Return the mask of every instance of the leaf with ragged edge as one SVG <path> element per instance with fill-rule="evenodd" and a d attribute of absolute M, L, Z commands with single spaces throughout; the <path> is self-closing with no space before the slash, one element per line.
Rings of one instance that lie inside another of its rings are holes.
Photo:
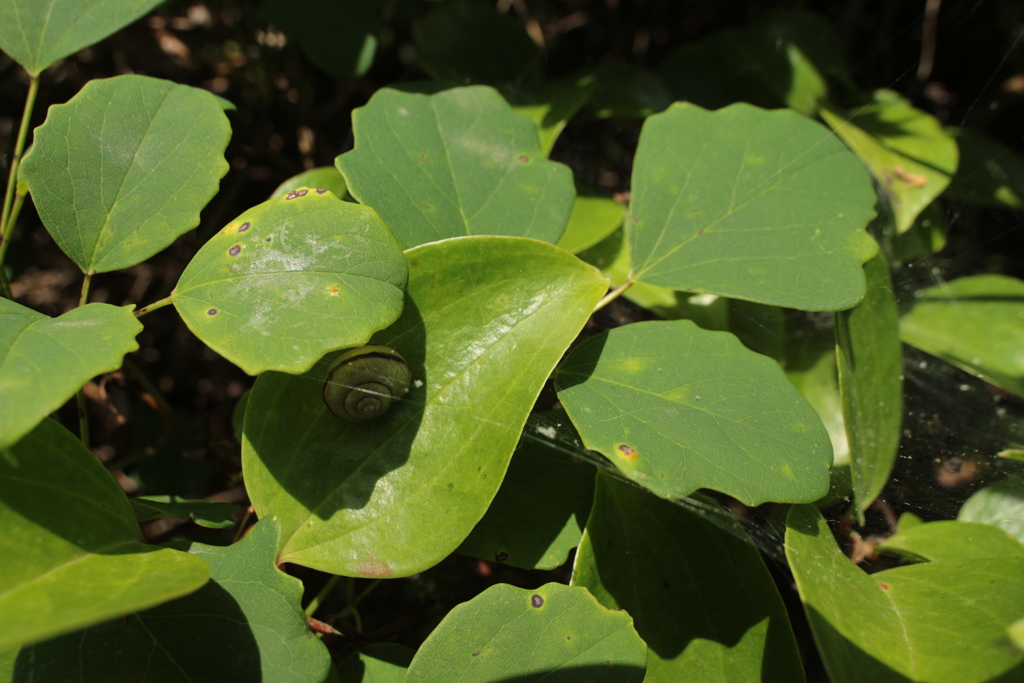
<path fill-rule="evenodd" d="M 271 194 L 271 198 L 286 195 L 291 192 L 305 188 L 312 189 L 326 189 L 330 191 L 339 199 L 344 198 L 347 194 L 347 187 L 343 177 L 335 167 L 329 166 L 311 169 L 298 174 L 281 183 Z"/>
<path fill-rule="evenodd" d="M 1024 544 L 1024 473 L 1015 473 L 974 493 L 963 505 L 958 514 L 958 520 L 989 524 L 1000 528 Z"/>
<path fill-rule="evenodd" d="M 593 196 L 576 196 L 565 231 L 556 244 L 566 250 L 576 254 L 597 244 L 610 235 L 623 223 L 624 207 L 613 199 Z"/>
<path fill-rule="evenodd" d="M 485 86 L 448 89 L 430 96 L 387 89 L 378 90 L 367 105 L 353 112 L 354 149 L 335 160 L 356 200 L 372 207 L 382 216 L 405 249 L 449 237 L 472 235 L 508 235 L 529 237 L 555 243 L 566 227 L 575 191 L 570 168 L 545 158 L 533 122 L 514 111 L 498 92 Z"/>
<path fill-rule="evenodd" d="M 902 233 L 909 229 L 920 212 L 945 190 L 957 168 L 959 157 L 956 141 L 942 127 L 937 119 L 911 106 L 909 102 L 891 91 L 878 90 L 872 103 L 846 113 L 823 107 L 819 113 L 840 138 L 850 147 L 871 171 L 891 203 L 896 220 L 897 232 Z"/>
<path fill-rule="evenodd" d="M 91 81 L 67 103 L 50 107 L 45 123 L 36 130 L 32 152 L 23 163 L 24 174 L 42 222 L 64 252 L 86 273 L 104 272 L 129 267 L 149 258 L 199 223 L 199 213 L 219 189 L 219 180 L 229 170 L 223 154 L 232 130 L 217 98 L 204 90 L 144 76 L 128 75 Z"/>
<path fill-rule="evenodd" d="M 381 27 L 380 12 L 381 0 L 333 0 L 326 2 L 319 0 L 266 0 L 260 10 L 264 16 L 291 39 L 298 43 L 309 60 L 336 78 L 345 79 L 364 75 L 373 63 Z"/>
<path fill-rule="evenodd" d="M 549 583 L 533 591 L 504 584 L 492 586 L 475 598 L 454 608 L 424 642 L 411 663 L 406 679 L 409 683 L 462 680 L 486 683 L 551 680 L 596 683 L 639 683 L 645 676 L 646 647 L 636 632 L 628 613 L 605 609 L 585 588 Z"/>
<path fill-rule="evenodd" d="M 571 78 L 558 81 L 545 82 L 517 89 L 509 99 L 515 111 L 528 117 L 537 126 L 541 148 L 545 156 L 549 156 L 555 143 L 567 124 L 587 102 L 593 88 L 592 79 L 584 78 Z"/>
<path fill-rule="evenodd" d="M 887 538 L 876 547 L 881 550 L 897 553 L 913 561 L 932 561 L 983 558 L 1024 557 L 1024 546 L 1006 531 L 986 523 L 944 520 L 913 525 L 905 529 L 901 522 L 898 533 Z"/>
<path fill-rule="evenodd" d="M 835 314 L 835 327 L 839 384 L 847 439 L 849 445 L 855 509 L 861 525 L 865 523 L 864 513 L 885 487 L 897 455 L 901 434 L 902 416 L 902 395 L 903 357 L 899 334 L 899 317 L 888 264 L 882 255 L 877 255 L 864 265 L 868 292 L 858 307 Z"/>
<path fill-rule="evenodd" d="M 301 377 L 266 372 L 256 381 L 246 410 L 243 446 L 243 469 L 248 491 L 258 515 L 276 514 L 282 521 L 281 559 L 337 574 L 380 577 L 409 575 L 434 565 L 459 545 L 483 515 L 499 487 L 527 417 L 545 380 L 606 290 L 607 282 L 596 270 L 555 246 L 523 238 L 467 237 L 426 245 L 406 252 L 410 273 L 405 309 L 398 322 L 374 336 L 373 343 L 388 345 L 406 358 L 414 380 L 409 394 L 382 416 L 365 423 L 345 423 L 328 410 L 322 398 L 322 385 L 330 355 Z"/>
<path fill-rule="evenodd" d="M 697 512 L 661 499 L 633 485 L 603 473 L 597 479 L 595 502 L 574 566 L 572 584 L 585 587 L 609 609 L 623 609 L 633 617 L 635 627 L 648 646 L 647 683 L 675 683 L 679 681 L 802 681 L 804 677 L 795 641 L 782 600 L 758 551 L 730 514 L 705 498 L 706 509 Z"/>
<path fill-rule="evenodd" d="M 173 681 L 215 681 L 245 683 L 252 681 L 293 681 L 297 683 L 322 683 L 331 665 L 328 651 L 310 630 L 300 604 L 302 583 L 277 569 L 274 562 L 279 527 L 274 518 L 262 519 L 239 543 L 224 547 L 182 543 L 191 557 L 210 565 L 210 582 L 191 595 L 23 650 L 19 655 L 15 670 L 20 680 L 103 681 L 149 681 L 155 670 Z"/>
<path fill-rule="evenodd" d="M 171 297 L 187 326 L 206 344 L 251 375 L 270 370 L 294 373 L 305 372 L 328 351 L 363 344 L 373 333 L 391 324 L 401 314 L 407 267 L 400 248 L 384 222 L 370 208 L 339 200 L 327 190 L 301 189 L 267 201 L 241 214 L 204 245 L 185 269 Z"/>
<path fill-rule="evenodd" d="M 143 328 L 129 309 L 96 303 L 76 308 L 56 318 L 51 318 L 4 298 L 0 298 L 0 407 L 0 449 L 12 445 L 70 398 L 93 376 L 119 369 L 125 354 L 138 349 L 135 337 Z"/>
<path fill-rule="evenodd" d="M 459 553 L 526 569 L 553 569 L 565 563 L 570 550 L 578 545 L 592 504 L 595 471 L 580 460 L 586 453 L 564 411 L 556 410 L 532 415 L 528 421 L 501 485 L 487 512 L 457 549 Z"/>
<path fill-rule="evenodd" d="M 791 111 L 766 111 L 741 103 L 712 112 L 690 104 L 675 104 L 665 112 L 648 118 L 641 133 L 632 176 L 632 199 L 626 222 L 635 281 L 676 289 L 718 294 L 757 302 L 809 310 L 837 310 L 853 306 L 863 297 L 865 286 L 861 263 L 878 251 L 864 228 L 874 214 L 875 194 L 868 175 L 855 157 L 820 125 Z"/>
<path fill-rule="evenodd" d="M 944 560 L 894 568 L 869 575 L 854 564 L 840 551 L 824 518 L 812 506 L 793 506 L 787 519 L 786 552 L 820 652 L 831 679 L 837 683 L 869 681 L 953 681 L 971 683 L 995 680 L 1019 680 L 1024 673 L 1024 653 L 1016 653 L 1000 644 L 1008 626 L 1019 618 L 1024 598 L 1024 557 L 977 558 Z"/>
<path fill-rule="evenodd" d="M 511 16 L 499 13 L 495 8 L 461 0 L 454 0 L 439 5 L 424 18 L 413 25 L 412 34 L 421 65 L 434 79 L 493 84 L 516 83 L 535 71 L 541 56 L 541 51 L 528 35 L 523 25 Z"/>
<path fill-rule="evenodd" d="M 100 41 L 146 14 L 164 0 L 32 0 L 0 0 L 0 48 L 32 74 L 37 75 L 56 61 Z"/>
<path fill-rule="evenodd" d="M 1024 336 L 1024 281 L 1000 275 L 978 275 L 961 278 L 919 291 L 914 299 L 913 308 L 900 320 L 900 336 L 903 341 L 981 377 L 1019 396 L 1024 397 L 1024 346 L 1020 343 Z"/>
<path fill-rule="evenodd" d="M 945 195 L 967 203 L 996 207 L 1024 209 L 1024 159 L 1007 144 L 994 140 L 981 133 L 967 129 L 960 128 L 949 130 L 955 137 L 960 154 L 960 161 L 952 180 L 946 190 Z"/>
<path fill-rule="evenodd" d="M 172 495 L 129 498 L 138 521 L 148 521 L 168 517 L 183 520 L 191 520 L 204 527 L 211 528 L 227 528 L 235 525 L 232 515 L 241 508 L 237 505 L 206 500 L 191 500 Z"/>
<path fill-rule="evenodd" d="M 746 349 L 733 334 L 702 330 L 689 320 L 634 323 L 594 336 L 576 347 L 558 367 L 554 381 L 558 396 L 588 448 L 606 455 L 627 477 L 661 497 L 683 497 L 702 487 L 725 492 L 752 506 L 768 501 L 808 503 L 827 493 L 832 454 L 829 437 L 819 418 L 772 359 Z"/>
<path fill-rule="evenodd" d="M 404 683 L 407 669 L 414 656 L 415 651 L 405 646 L 395 643 L 376 643 L 365 647 L 342 662 L 337 666 L 339 683 Z"/>
<path fill-rule="evenodd" d="M 48 638 L 186 595 L 206 583 L 210 572 L 205 561 L 172 549 L 145 545 L 127 497 L 110 474 L 82 444 L 56 422 L 47 419 L 14 446 L 0 450 L 0 556 L 6 558 L 0 565 L 0 652 Z"/>

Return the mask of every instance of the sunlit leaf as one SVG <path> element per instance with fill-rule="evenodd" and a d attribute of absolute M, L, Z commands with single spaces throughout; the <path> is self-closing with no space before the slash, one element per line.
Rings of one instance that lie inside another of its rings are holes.
<path fill-rule="evenodd" d="M 347 187 L 343 177 L 334 166 L 314 168 L 298 174 L 281 183 L 271 194 L 271 198 L 286 195 L 291 192 L 305 188 L 312 189 L 326 189 L 333 193 L 337 198 L 344 198 L 347 194 Z"/>
<path fill-rule="evenodd" d="M 964 503 L 958 514 L 958 520 L 978 522 L 997 526 L 1024 544 L 1024 473 L 1016 473 L 977 491 Z"/>

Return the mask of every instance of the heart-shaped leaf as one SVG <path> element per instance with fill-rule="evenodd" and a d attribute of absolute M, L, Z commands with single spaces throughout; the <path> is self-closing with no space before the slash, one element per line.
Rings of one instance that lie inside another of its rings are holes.
<path fill-rule="evenodd" d="M 529 412 L 552 369 L 581 328 L 608 285 L 596 270 L 550 244 L 519 238 L 475 237 L 448 240 L 406 251 L 410 274 L 405 309 L 399 321 L 371 340 L 393 348 L 404 357 L 412 371 L 412 389 L 384 415 L 365 423 L 344 422 L 328 410 L 323 399 L 323 382 L 330 355 L 301 377 L 268 372 L 258 377 L 245 411 L 243 465 L 248 492 L 259 516 L 276 515 L 282 520 L 281 559 L 338 574 L 381 577 L 410 575 L 436 564 L 459 545 L 481 518 L 498 489 Z"/>
<path fill-rule="evenodd" d="M 380 218 L 369 208 L 340 200 L 326 190 L 299 189 L 269 200 L 243 213 L 205 244 L 188 265 L 172 295 L 176 307 L 189 328 L 210 347 L 252 375 L 271 369 L 296 374 L 307 370 L 328 351 L 365 344 L 370 335 L 394 322 L 401 313 L 407 268 L 399 246 Z"/>
<path fill-rule="evenodd" d="M 119 369 L 125 354 L 138 349 L 135 337 L 143 328 L 129 309 L 96 303 L 76 308 L 56 318 L 51 318 L 4 298 L 0 298 L 0 406 L 0 449 L 12 445 L 70 398 L 93 376 Z"/>
<path fill-rule="evenodd" d="M 675 104 L 663 113 L 648 118 L 641 133 L 632 176 L 632 199 L 626 223 L 635 280 L 674 289 L 718 294 L 752 301 L 809 310 L 837 310 L 851 307 L 863 297 L 865 286 L 861 263 L 878 251 L 876 245 L 864 229 L 873 216 L 876 197 L 869 177 L 858 160 L 820 125 L 791 111 L 767 111 L 739 103 L 714 112 L 689 104 Z"/>
<path fill-rule="evenodd" d="M 61 249 L 86 273 L 106 272 L 136 265 L 169 245 L 176 238 L 199 224 L 199 212 L 215 194 L 228 167 L 223 155 L 232 130 L 216 97 L 204 90 L 144 76 L 129 75 L 90 81 L 69 103 L 50 107 L 45 123 L 36 130 L 32 152 L 21 166 L 42 221 Z"/>

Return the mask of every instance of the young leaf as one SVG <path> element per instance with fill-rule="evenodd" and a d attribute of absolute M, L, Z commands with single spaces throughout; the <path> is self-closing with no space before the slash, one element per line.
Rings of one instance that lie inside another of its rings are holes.
<path fill-rule="evenodd" d="M 219 189 L 219 181 L 229 168 L 222 154 L 232 133 L 227 119 L 215 97 L 203 90 L 143 76 L 128 75 L 91 81 L 66 104 L 51 106 L 45 123 L 36 130 L 32 154 L 26 158 L 22 167 L 42 222 L 64 252 L 86 273 L 104 272 L 129 267 L 149 258 L 199 223 L 199 212 Z"/>
<path fill-rule="evenodd" d="M 147 521 L 167 517 L 183 520 L 191 520 L 204 527 L 211 528 L 225 528 L 234 526 L 232 515 L 240 509 L 239 505 L 205 500 L 190 500 L 171 495 L 130 498 L 131 505 L 138 521 Z"/>
<path fill-rule="evenodd" d="M 865 523 L 864 513 L 885 487 L 896 458 L 901 434 L 902 416 L 902 375 L 903 369 L 902 346 L 899 339 L 899 318 L 889 268 L 883 256 L 878 255 L 864 265 L 867 282 L 867 296 L 857 307 L 836 314 L 835 323 L 840 390 L 843 406 L 843 417 L 851 458 L 851 470 L 855 500 L 854 504 L 861 526 Z"/>
<path fill-rule="evenodd" d="M 207 582 L 210 572 L 207 562 L 183 552 L 139 543 L 141 534 L 126 495 L 97 459 L 72 434 L 48 418 L 12 447 L 0 450 L 0 554 L 5 559 L 0 565 L 0 651 L 32 643 L 191 593 Z"/>
<path fill-rule="evenodd" d="M 379 16 L 381 0 L 333 0 L 326 2 L 319 0 L 268 0 L 260 7 L 263 15 L 290 38 L 299 44 L 310 61 L 338 79 L 347 79 L 364 75 L 373 63 L 381 26 Z"/>
<path fill-rule="evenodd" d="M 423 644 L 410 665 L 406 679 L 409 683 L 463 680 L 484 683 L 545 680 L 586 681 L 590 683 L 639 683 L 644 680 L 646 648 L 634 629 L 628 613 L 603 608 L 586 589 L 549 583 L 535 590 L 520 589 L 506 584 L 492 586 L 475 598 L 454 608 L 442 621 Z"/>
<path fill-rule="evenodd" d="M 6 0 L 0 0 L 0 48 L 32 74 L 37 75 L 56 61 L 100 41 L 146 14 L 165 0 Z"/>
<path fill-rule="evenodd" d="M 1006 630 L 1019 617 L 1024 598 L 1024 557 L 1016 555 L 993 558 L 951 559 L 899 567 L 868 575 L 840 551 L 825 520 L 813 506 L 793 506 L 787 519 L 786 552 L 819 650 L 831 679 L 838 683 L 868 681 L 959 681 L 969 683 L 997 680 L 1018 680 L 1024 673 L 1024 653 L 1016 653 L 1000 644 Z"/>
<path fill-rule="evenodd" d="M 135 337 L 143 327 L 128 308 L 96 303 L 78 307 L 56 318 L 50 318 L 5 298 L 0 298 L 0 406 L 0 449 L 12 445 L 70 398 L 93 376 L 119 369 L 125 354 L 138 349 Z"/>
<path fill-rule="evenodd" d="M 326 189 L 333 193 L 337 198 L 341 199 L 347 196 L 347 187 L 343 177 L 334 166 L 314 168 L 298 174 L 285 181 L 275 189 L 271 195 L 272 198 L 287 194 L 293 191 L 304 189 Z"/>
<path fill-rule="evenodd" d="M 248 491 L 259 516 L 276 515 L 282 520 L 281 560 L 344 575 L 381 577 L 409 575 L 434 565 L 457 547 L 483 515 L 500 484 L 527 417 L 546 379 L 607 288 L 597 271 L 555 246 L 520 238 L 472 237 L 447 240 L 407 251 L 410 273 L 405 309 L 400 320 L 371 340 L 399 351 L 412 370 L 412 389 L 384 415 L 365 423 L 344 422 L 329 411 L 323 400 L 323 382 L 330 355 L 301 377 L 268 372 L 258 377 L 245 412 L 243 465 Z"/>
<path fill-rule="evenodd" d="M 956 143 L 935 118 L 911 106 L 909 102 L 891 91 L 879 90 L 874 94 L 874 102 L 848 113 L 823 108 L 820 112 L 823 119 L 849 146 L 870 170 L 888 197 L 895 215 L 897 232 L 902 233 L 909 229 L 920 212 L 945 190 L 956 170 L 959 157 Z"/>
<path fill-rule="evenodd" d="M 309 628 L 300 604 L 302 583 L 278 570 L 274 563 L 279 527 L 274 518 L 262 519 L 238 544 L 222 547 L 193 543 L 185 556 L 210 564 L 210 582 L 191 595 L 21 651 L 15 669 L 23 680 L 146 681 L 156 671 L 176 675 L 168 680 L 193 681 L 294 681 L 298 683 L 322 683 L 329 670 L 331 656 Z"/>
<path fill-rule="evenodd" d="M 1016 473 L 976 492 L 964 503 L 958 514 L 958 520 L 983 523 L 993 525 L 1002 529 L 1024 544 L 1024 473 Z"/>
<path fill-rule="evenodd" d="M 632 178 L 632 199 L 626 223 L 635 280 L 674 289 L 712 293 L 769 304 L 813 310 L 837 310 L 851 307 L 863 297 L 865 286 L 861 263 L 878 251 L 864 228 L 874 214 L 875 194 L 863 165 L 821 126 L 791 111 L 765 111 L 741 103 L 712 112 L 690 104 L 677 104 L 646 121 L 639 142 Z"/>
<path fill-rule="evenodd" d="M 354 150 L 338 157 L 336 163 L 344 176 L 353 197 L 377 210 L 405 248 L 456 236 L 477 235 L 516 235 L 555 243 L 564 230 L 571 211 L 575 191 L 570 168 L 546 159 L 539 143 L 536 126 L 516 111 L 493 89 L 479 86 L 446 90 L 430 96 L 384 89 L 376 92 L 367 105 L 353 112 Z"/>
<path fill-rule="evenodd" d="M 640 488 L 603 473 L 598 476 L 593 509 L 574 566 L 572 584 L 587 588 L 609 609 L 625 609 L 634 619 L 635 627 L 648 646 L 648 671 L 644 682 L 777 680 L 802 681 L 804 677 L 795 641 L 781 598 L 757 550 L 731 516 L 712 502 L 699 513 L 672 502 L 658 499 Z"/>
<path fill-rule="evenodd" d="M 561 401 L 588 448 L 606 455 L 626 476 L 662 498 L 683 497 L 702 487 L 727 493 L 752 506 L 767 502 L 812 502 L 827 492 L 832 455 L 829 437 L 817 415 L 771 359 L 744 348 L 732 334 L 702 330 L 691 321 L 638 322 L 594 336 L 575 348 L 559 366 L 554 381 Z"/>
<path fill-rule="evenodd" d="M 408 269 L 397 242 L 379 217 L 369 208 L 340 200 L 326 190 L 301 189 L 269 200 L 240 215 L 203 246 L 186 268 L 172 294 L 175 306 L 190 329 L 210 347 L 252 375 L 271 369 L 296 374 L 307 370 L 328 351 L 364 344 L 371 334 L 393 323 L 401 312 Z"/>
<path fill-rule="evenodd" d="M 903 341 L 981 377 L 1019 396 L 1024 397 L 1024 356 L 1020 352 L 1020 340 L 1024 338 L 1024 281 L 1000 275 L 978 275 L 961 278 L 917 292 L 913 307 L 900 321 L 900 334 Z"/>

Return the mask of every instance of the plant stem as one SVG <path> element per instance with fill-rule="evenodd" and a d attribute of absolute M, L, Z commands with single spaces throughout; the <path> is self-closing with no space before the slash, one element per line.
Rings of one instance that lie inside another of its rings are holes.
<path fill-rule="evenodd" d="M 76 394 L 78 411 L 80 432 L 80 438 L 84 446 L 89 449 L 89 443 L 90 437 L 87 410 L 86 398 L 84 394 L 84 390 L 80 389 Z"/>
<path fill-rule="evenodd" d="M 8 299 L 13 300 L 13 294 L 6 273 L 7 272 L 0 261 L 0 295 Z"/>
<path fill-rule="evenodd" d="M 136 317 L 140 317 L 152 311 L 163 307 L 173 303 L 173 295 L 169 296 L 154 302 L 135 311 L 134 313 Z"/>
<path fill-rule="evenodd" d="M 343 618 L 349 614 L 352 614 L 358 616 L 357 608 L 360 603 L 364 600 L 381 584 L 382 580 L 380 579 L 376 579 L 356 597 L 349 600 L 349 604 L 339 615 L 339 617 Z"/>
<path fill-rule="evenodd" d="M 238 526 L 235 536 L 233 537 L 232 544 L 237 543 L 242 536 L 246 528 L 246 525 L 252 513 L 251 505 L 250 508 L 246 510 L 246 512 Z"/>
<path fill-rule="evenodd" d="M 0 212 L 0 237 L 4 242 L 8 238 L 14 223 L 11 219 L 14 214 L 11 210 L 17 184 L 18 172 L 30 121 L 39 86 L 39 80 L 37 76 L 31 76 L 23 114 L 12 156 L 7 185 L 4 198 L 2 212 Z M 3 264 L 0 259 L 0 268 Z"/>
<path fill-rule="evenodd" d="M 595 313 L 610 303 L 617 298 L 634 284 L 634 280 L 627 279 L 623 284 L 610 292 L 598 302 L 593 311 Z"/>
<path fill-rule="evenodd" d="M 13 294 L 7 277 L 6 270 L 3 265 L 7 248 L 10 242 L 10 236 L 0 233 L 0 294 L 9 299 L 13 299 Z M 16 191 L 12 212 L 8 220 L 11 226 L 11 232 L 16 222 L 27 195 Z"/>
<path fill-rule="evenodd" d="M 83 306 L 87 303 L 92 276 L 92 273 L 86 273 L 83 280 L 79 302 L 79 306 Z"/>
<path fill-rule="evenodd" d="M 306 616 L 313 616 L 322 603 L 334 589 L 342 577 L 338 575 L 333 575 L 305 609 Z"/>

